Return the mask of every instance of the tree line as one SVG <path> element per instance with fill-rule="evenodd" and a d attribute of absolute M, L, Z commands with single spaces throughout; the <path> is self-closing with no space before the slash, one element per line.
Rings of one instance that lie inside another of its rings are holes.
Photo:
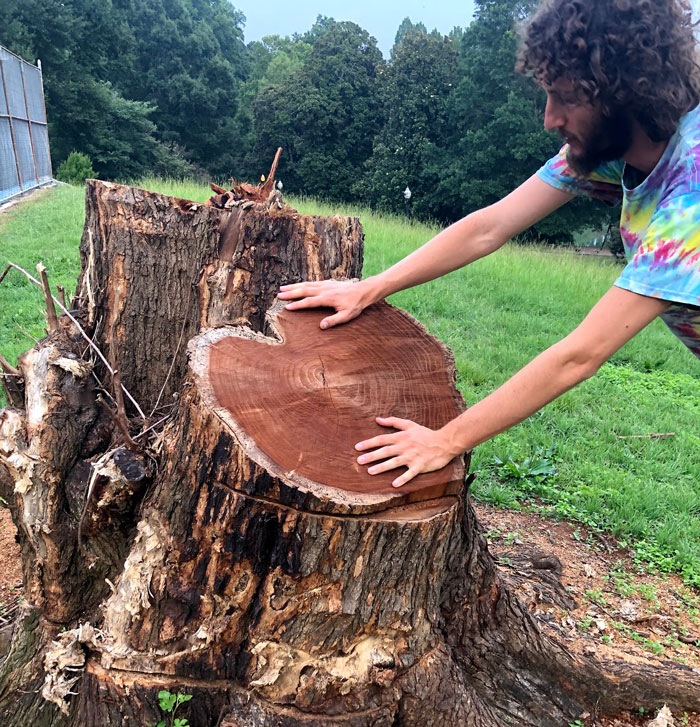
<path fill-rule="evenodd" d="M 410 187 L 412 215 L 448 223 L 507 194 L 557 151 L 562 141 L 543 130 L 544 93 L 514 71 L 517 42 L 515 24 L 533 10 L 534 0 L 478 0 L 472 23 L 445 36 L 407 18 L 399 26 L 389 60 L 384 59 L 375 39 L 359 25 L 321 16 L 307 32 L 289 37 L 272 36 L 245 44 L 243 15 L 227 0 L 6 0 L 0 6 L 0 43 L 28 60 L 41 58 L 54 168 L 74 149 L 89 156 L 98 177 L 129 180 L 149 174 L 257 180 L 268 168 L 278 146 L 285 148 L 278 173 L 287 191 L 342 202 L 357 202 L 400 213 L 404 211 L 403 189 Z M 600 227 L 610 214 L 603 208 L 578 200 L 530 231 L 528 237 L 566 244 L 581 227 Z"/>

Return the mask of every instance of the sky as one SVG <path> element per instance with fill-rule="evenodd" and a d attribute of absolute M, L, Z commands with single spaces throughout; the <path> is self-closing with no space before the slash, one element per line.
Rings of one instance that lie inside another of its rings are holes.
<path fill-rule="evenodd" d="M 244 30 L 246 43 L 270 35 L 290 36 L 296 32 L 303 33 L 311 27 L 319 14 L 331 17 L 338 21 L 347 20 L 355 22 L 376 38 L 384 56 L 388 58 L 398 27 L 403 19 L 408 16 L 414 23 L 423 22 L 428 31 L 436 28 L 445 36 L 456 26 L 466 27 L 472 18 L 474 7 L 474 0 L 350 0 L 324 0 L 289 0 L 285 2 L 278 0 L 233 0 L 234 7 L 246 16 Z"/>

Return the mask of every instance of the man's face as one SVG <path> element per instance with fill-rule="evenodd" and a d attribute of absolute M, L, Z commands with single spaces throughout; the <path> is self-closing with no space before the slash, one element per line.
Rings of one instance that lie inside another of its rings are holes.
<path fill-rule="evenodd" d="M 586 175 L 604 162 L 619 159 L 628 151 L 632 141 L 631 121 L 627 113 L 621 112 L 608 115 L 604 114 L 597 109 L 576 89 L 571 81 L 560 79 L 546 89 L 547 95 L 547 102 L 544 125 L 547 130 L 556 130 L 569 145 L 567 159 L 572 168 L 579 174 Z"/>

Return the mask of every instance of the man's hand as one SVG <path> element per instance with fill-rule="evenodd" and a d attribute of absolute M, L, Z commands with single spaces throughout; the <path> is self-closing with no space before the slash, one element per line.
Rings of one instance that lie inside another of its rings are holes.
<path fill-rule="evenodd" d="M 373 449 L 375 450 L 357 458 L 358 464 L 367 464 L 381 460 L 387 460 L 369 468 L 368 472 L 373 475 L 404 466 L 409 469 L 391 483 L 395 487 L 401 487 L 419 474 L 437 470 L 445 466 L 457 455 L 443 430 L 432 430 L 407 420 L 394 417 L 386 418 L 377 417 L 375 421 L 382 426 L 396 428 L 398 432 L 378 436 L 355 445 L 356 450 L 362 451 Z"/>
<path fill-rule="evenodd" d="M 296 310 L 319 307 L 328 307 L 336 309 L 336 313 L 323 319 L 319 325 L 323 330 L 349 321 L 358 316 L 365 308 L 376 300 L 368 281 L 351 282 L 347 281 L 326 280 L 317 282 L 302 282 L 281 286 L 278 297 L 283 300 L 294 300 L 284 307 L 289 310 Z"/>

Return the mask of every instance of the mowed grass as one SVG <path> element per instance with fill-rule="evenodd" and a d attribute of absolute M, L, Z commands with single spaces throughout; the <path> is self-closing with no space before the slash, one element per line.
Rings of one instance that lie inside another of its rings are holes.
<path fill-rule="evenodd" d="M 700 362 L 657 320 L 613 357 L 594 378 L 575 388 L 523 423 L 475 449 L 472 467 L 479 472 L 473 488 L 474 497 L 511 508 L 528 508 L 552 517 L 565 517 L 600 531 L 608 531 L 633 547 L 639 559 L 658 570 L 680 572 L 688 583 L 700 586 Z M 469 405 L 484 397 L 540 352 L 570 332 L 617 277 L 620 264 L 510 245 L 485 259 L 432 283 L 394 295 L 390 301 L 412 313 L 453 350 L 457 366 L 458 385 Z M 0 262 L 11 260 L 32 271 L 40 258 L 48 266 L 53 280 L 73 289 L 79 268 L 78 247 L 83 221 L 83 189 L 61 187 L 16 207 L 0 217 Z M 362 209 L 296 199 L 289 201 L 302 213 L 359 215 L 365 230 L 365 276 L 379 272 L 429 239 L 439 229 Z M 41 294 L 14 272 L 0 285 L 0 351 L 10 360 L 32 343 L 17 326 L 18 322 L 31 336 L 42 336 Z M 211 194 L 204 185 L 144 179 L 139 186 L 203 202 Z M 674 436 L 660 439 L 619 439 L 627 436 L 674 432 Z M 541 464 L 547 472 L 536 474 Z"/>

